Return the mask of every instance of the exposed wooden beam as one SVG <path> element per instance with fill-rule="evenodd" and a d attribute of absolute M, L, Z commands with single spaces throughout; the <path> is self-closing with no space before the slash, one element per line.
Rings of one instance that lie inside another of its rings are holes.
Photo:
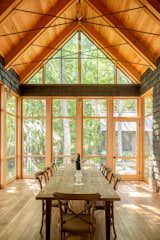
<path fill-rule="evenodd" d="M 123 29 L 115 28 L 115 30 L 124 40 L 130 44 L 130 45 L 136 52 L 141 58 L 145 60 L 147 64 L 149 64 L 151 69 L 153 70 L 156 69 L 156 63 L 153 57 L 149 51 L 149 49 L 146 49 L 141 42 L 140 42 L 129 32 Z M 106 6 L 101 0 L 97 1 L 98 0 L 89 0 L 88 3 L 99 15 L 104 14 L 109 11 Z M 108 16 L 104 16 L 103 18 L 107 24 L 109 24 L 113 26 L 118 26 L 123 25 L 116 19 L 115 15 L 106 15 Z"/>
<path fill-rule="evenodd" d="M 149 9 L 152 14 L 154 14 L 160 21 L 160 1 L 158 0 L 140 0 L 138 1 L 142 3 L 141 4 L 147 7 L 147 9 Z"/>
<path fill-rule="evenodd" d="M 1 24 L 3 20 L 13 11 L 16 6 L 17 8 L 17 5 L 23 0 L 1 0 L 0 3 L 0 22 Z"/>
<path fill-rule="evenodd" d="M 44 29 L 38 29 L 40 30 L 29 32 L 31 33 L 26 33 L 23 38 L 24 39 L 21 39 L 19 44 L 17 44 L 14 48 L 14 52 L 12 48 L 9 53 L 5 56 L 5 60 L 6 68 L 7 70 L 10 66 L 28 47 L 32 43 L 46 30 Z M 56 1 L 56 4 L 52 6 L 52 8 L 45 14 L 56 15 L 61 15 L 73 2 L 73 0 L 63 0 L 59 1 Z M 32 28 L 40 28 L 38 27 L 44 25 L 42 26 L 46 27 L 52 24 L 57 19 L 54 17 L 46 17 L 42 16 L 36 24 L 37 25 L 32 26 Z"/>
<path fill-rule="evenodd" d="M 123 71 L 131 78 L 132 78 L 135 83 L 139 83 L 140 81 L 140 73 L 136 71 L 136 70 L 131 64 L 127 64 L 126 62 L 127 60 L 117 52 L 115 48 L 105 48 L 103 51 L 112 58 L 115 59 L 120 60 L 122 61 L 117 61 L 116 64 L 119 68 Z M 81 27 L 84 32 L 99 46 L 103 48 L 104 47 L 107 45 L 107 39 L 98 32 L 94 27 L 87 24 L 83 24 Z"/>
<path fill-rule="evenodd" d="M 159 2 L 155 0 L 137 0 L 137 2 L 144 6 L 144 11 L 155 21 L 159 24 L 160 24 L 160 2 Z"/>
<path fill-rule="evenodd" d="M 111 96 L 119 96 L 123 97 L 128 96 L 132 97 L 141 95 L 140 94 L 140 85 L 126 84 L 108 84 L 104 85 L 98 84 L 100 85 L 94 84 L 90 85 L 86 84 L 64 85 L 66 84 L 52 85 L 33 85 L 30 84 L 26 85 L 21 85 L 20 88 L 20 95 L 23 96 L 54 96 L 63 97 L 88 96 L 96 97 Z"/>
<path fill-rule="evenodd" d="M 53 40 L 48 47 L 49 48 L 44 48 L 44 50 L 37 56 L 33 59 L 33 63 L 29 64 L 28 65 L 25 70 L 21 75 L 21 83 L 22 83 L 29 79 L 28 78 L 32 76 L 39 67 L 43 64 L 43 59 L 47 59 L 53 54 L 56 52 L 55 48 L 60 48 L 69 38 L 70 37 L 74 34 L 78 27 L 77 23 L 73 23 L 69 25 L 54 39 Z M 42 61 L 40 61 L 41 59 Z"/>

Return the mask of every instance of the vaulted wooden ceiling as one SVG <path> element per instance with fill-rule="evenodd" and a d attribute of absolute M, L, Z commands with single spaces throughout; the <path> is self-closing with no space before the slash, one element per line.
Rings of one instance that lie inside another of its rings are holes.
<path fill-rule="evenodd" d="M 137 83 L 139 83 L 142 74 L 150 67 L 153 71 L 156 67 L 156 61 L 160 54 L 160 4 L 159 0 L 118 0 L 114 1 L 108 0 L 34 0 L 0 0 L 0 54 L 4 59 L 6 69 L 13 68 L 19 76 L 21 82 L 24 82 L 53 54 L 78 30 L 82 31 L 97 44 L 102 47 L 104 52 L 116 63 L 119 68 L 123 71 Z"/>

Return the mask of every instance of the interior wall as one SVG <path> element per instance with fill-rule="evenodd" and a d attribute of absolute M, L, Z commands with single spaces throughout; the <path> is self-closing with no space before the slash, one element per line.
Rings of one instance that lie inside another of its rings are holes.
<path fill-rule="evenodd" d="M 153 182 L 155 185 L 155 187 L 156 191 L 160 191 L 160 57 L 157 61 L 157 66 L 156 70 L 153 71 L 149 69 L 143 74 L 141 84 L 141 94 L 143 94 L 149 90 L 149 89 L 153 88 L 153 171 L 152 169 L 153 177 Z"/>

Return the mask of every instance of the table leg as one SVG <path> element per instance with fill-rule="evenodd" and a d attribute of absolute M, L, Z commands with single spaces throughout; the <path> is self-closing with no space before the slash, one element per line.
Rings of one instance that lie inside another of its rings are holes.
<path fill-rule="evenodd" d="M 105 201 L 105 220 L 106 234 L 106 240 L 110 240 L 110 231 L 111 223 L 110 208 L 110 202 L 109 201 Z"/>
<path fill-rule="evenodd" d="M 46 240 L 50 240 L 50 232 L 51 218 L 51 200 L 47 199 L 46 202 Z"/>

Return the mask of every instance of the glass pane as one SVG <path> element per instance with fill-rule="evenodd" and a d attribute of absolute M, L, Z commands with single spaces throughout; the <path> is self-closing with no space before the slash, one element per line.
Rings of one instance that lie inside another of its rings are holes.
<path fill-rule="evenodd" d="M 42 84 L 42 69 L 40 69 L 31 79 L 27 81 L 27 84 Z"/>
<path fill-rule="evenodd" d="M 12 96 L 9 94 L 7 94 L 7 100 L 6 107 L 6 111 L 12 113 L 12 114 L 16 114 L 16 97 Z"/>
<path fill-rule="evenodd" d="M 117 83 L 120 84 L 133 84 L 133 82 L 122 72 L 120 72 L 122 71 L 117 68 Z"/>
<path fill-rule="evenodd" d="M 85 166 L 86 165 L 93 165 L 97 167 L 98 169 L 100 165 L 100 164 L 105 162 L 106 158 L 105 160 L 105 157 L 95 157 L 89 158 L 85 157 L 87 158 L 84 157 Z"/>
<path fill-rule="evenodd" d="M 69 164 L 73 162 L 75 158 L 76 157 L 64 156 L 62 157 L 56 156 L 55 155 L 54 160 L 55 162 L 57 167 L 61 167 L 65 165 L 65 164 Z"/>
<path fill-rule="evenodd" d="M 61 55 L 62 57 L 62 62 L 61 83 L 69 83 L 73 84 L 78 83 L 78 34 L 75 34 L 64 46 L 62 49 Z"/>
<path fill-rule="evenodd" d="M 23 124 L 23 149 L 24 155 L 44 155 L 45 153 L 45 145 L 46 127 L 46 120 L 44 119 L 24 119 Z"/>
<path fill-rule="evenodd" d="M 122 116 L 133 117 L 131 116 L 136 116 L 137 114 L 137 100 L 135 99 L 120 99 L 122 100 L 117 99 L 119 100 L 114 100 L 114 116 L 118 117 Z"/>
<path fill-rule="evenodd" d="M 84 155 L 105 155 L 106 153 L 106 119 L 84 119 L 83 122 L 83 147 Z"/>
<path fill-rule="evenodd" d="M 116 162 L 116 173 L 123 175 L 136 175 L 136 159 L 124 159 L 120 158 L 122 159 L 117 159 Z"/>
<path fill-rule="evenodd" d="M 25 155 L 23 162 L 23 174 L 26 175 L 30 175 L 41 170 L 44 170 L 45 166 L 45 158 L 46 157 L 42 156 L 37 157 L 31 156 L 26 157 Z"/>
<path fill-rule="evenodd" d="M 7 167 L 6 172 L 7 170 L 6 174 L 7 176 L 7 180 L 15 176 L 16 174 L 16 163 L 15 165 L 16 161 L 15 158 L 9 158 L 11 159 L 7 159 Z"/>
<path fill-rule="evenodd" d="M 153 110 L 153 100 L 151 96 L 148 96 L 144 98 L 144 103 L 145 115 L 150 114 L 152 114 Z"/>
<path fill-rule="evenodd" d="M 99 48 L 83 34 L 81 32 L 81 82 L 85 84 L 109 84 L 114 83 L 114 64 L 103 54 L 101 50 L 97 49 Z"/>
<path fill-rule="evenodd" d="M 75 126 L 76 121 L 73 119 L 68 119 L 64 118 L 62 119 L 53 119 L 53 149 L 54 155 L 59 155 L 57 154 L 65 155 L 69 155 L 75 154 L 76 146 L 76 124 Z"/>
<path fill-rule="evenodd" d="M 7 156 L 10 156 L 15 155 L 16 149 L 16 119 L 15 117 L 8 114 L 6 116 L 6 144 Z"/>
<path fill-rule="evenodd" d="M 107 101 L 105 100 L 99 100 L 93 99 L 95 100 L 83 100 L 83 112 L 84 116 L 106 116 L 107 114 Z"/>
<path fill-rule="evenodd" d="M 48 61 L 45 65 L 45 83 L 48 84 L 56 84 L 60 83 L 61 66 L 60 53 L 60 51 L 56 53 L 53 57 L 53 58 Z"/>
<path fill-rule="evenodd" d="M 75 116 L 76 114 L 76 101 L 74 100 L 56 99 L 58 100 L 53 100 L 53 115 L 56 116 Z"/>
<path fill-rule="evenodd" d="M 144 144 L 145 160 L 145 173 L 144 171 L 145 176 L 147 179 L 151 179 L 152 177 L 152 172 L 153 156 L 153 129 L 152 131 L 153 118 L 154 117 L 150 116 L 146 118 L 145 119 L 145 137 L 144 141 L 145 145 Z"/>
<path fill-rule="evenodd" d="M 28 99 L 24 99 L 23 102 L 23 114 L 25 117 L 30 116 L 28 117 L 39 116 L 45 116 L 46 114 L 46 101 L 44 100 Z"/>
<path fill-rule="evenodd" d="M 98 68 L 98 61 L 96 57 L 95 59 L 96 51 L 97 53 L 97 48 L 85 35 L 81 33 L 81 83 L 87 84 L 98 83 L 98 71 L 97 66 Z"/>
<path fill-rule="evenodd" d="M 117 156 L 135 156 L 136 154 L 136 148 L 137 144 L 136 137 L 136 123 L 134 122 L 116 122 L 116 152 Z"/>
<path fill-rule="evenodd" d="M 105 84 L 113 84 L 114 82 L 114 65 L 99 49 L 98 54 L 98 83 Z"/>

